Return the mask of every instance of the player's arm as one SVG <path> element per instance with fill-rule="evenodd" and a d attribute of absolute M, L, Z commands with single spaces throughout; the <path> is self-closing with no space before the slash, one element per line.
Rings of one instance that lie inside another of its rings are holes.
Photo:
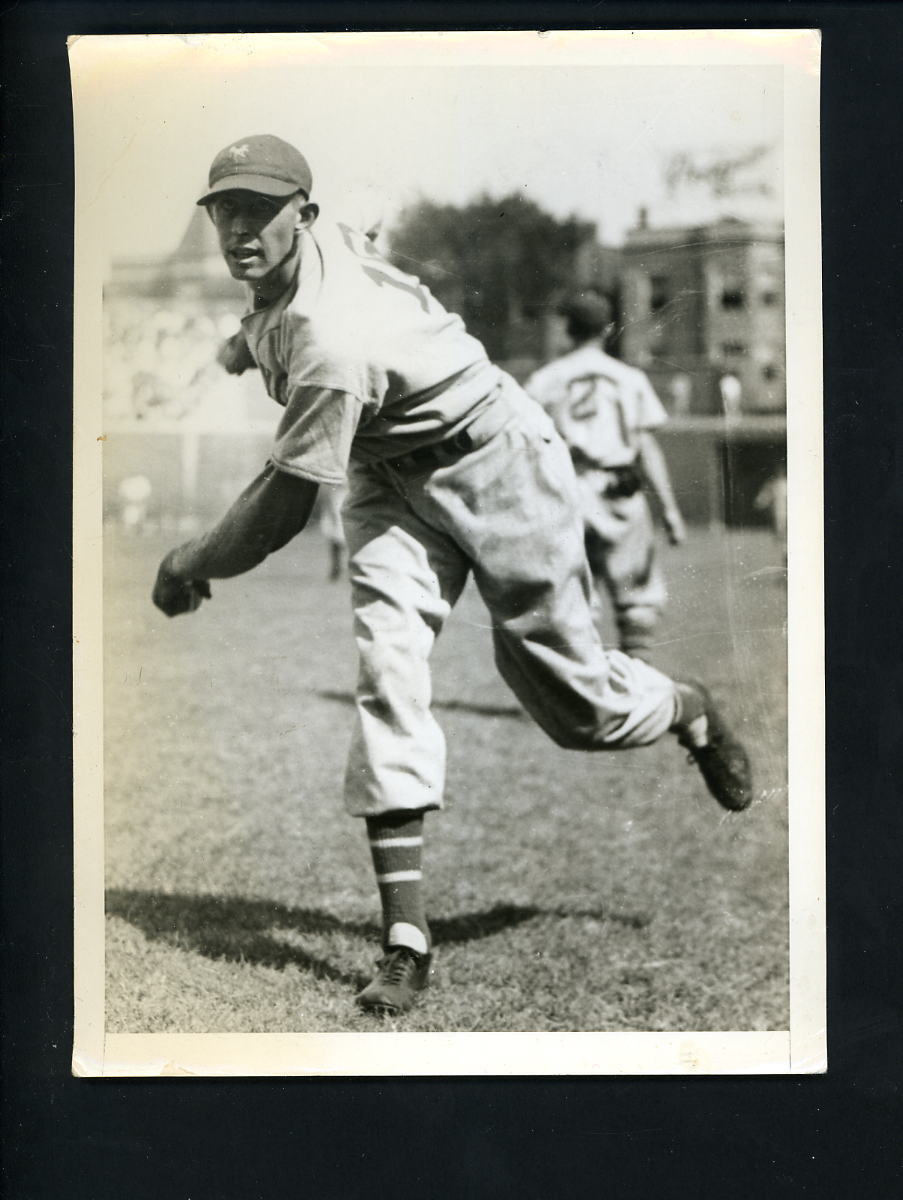
<path fill-rule="evenodd" d="M 162 560 L 153 592 L 153 602 L 169 616 L 194 611 L 210 593 L 208 581 L 213 578 L 227 578 L 247 572 L 285 545 L 304 528 L 312 512 L 319 485 L 308 479 L 286 473 L 270 463 L 242 493 L 213 529 L 173 550 Z"/>
<path fill-rule="evenodd" d="M 675 497 L 665 457 L 657 440 L 651 430 L 640 430 L 637 435 L 638 456 L 639 464 L 650 486 L 661 506 L 663 519 L 668 537 L 672 545 L 679 545 L 685 540 L 686 531 L 683 519 Z"/>
<path fill-rule="evenodd" d="M 162 562 L 154 592 L 154 603 L 170 616 L 195 610 L 209 594 L 208 579 L 231 577 L 248 571 L 291 540 L 308 522 L 320 483 L 343 482 L 362 406 L 355 392 L 295 382 L 287 387 L 284 411 L 267 468 L 246 489 L 214 529 L 171 552 Z"/>

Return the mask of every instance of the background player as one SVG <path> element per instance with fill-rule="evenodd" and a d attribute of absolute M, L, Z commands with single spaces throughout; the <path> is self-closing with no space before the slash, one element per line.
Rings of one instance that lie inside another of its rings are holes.
<path fill-rule="evenodd" d="M 122 529 L 127 535 L 142 534 L 148 532 L 148 510 L 153 489 L 150 481 L 146 476 L 138 474 L 126 477 L 119 483 L 118 492 L 121 503 L 121 511 L 120 516 Z"/>
<path fill-rule="evenodd" d="M 604 347 L 612 329 L 610 303 L 601 294 L 589 292 L 569 298 L 560 308 L 574 349 L 535 372 L 524 387 L 549 413 L 569 449 L 577 474 L 587 556 L 595 581 L 612 600 L 621 650 L 646 659 L 666 597 L 665 583 L 655 555 L 653 522 L 642 484 L 647 481 L 659 501 L 670 544 L 678 545 L 685 539 L 685 527 L 675 499 L 664 455 L 652 431 L 666 422 L 666 414 L 645 374 L 605 353 Z"/>
<path fill-rule="evenodd" d="M 320 531 L 326 541 L 329 552 L 329 580 L 334 581 L 341 579 L 346 549 L 346 544 L 342 519 L 342 507 L 348 495 L 347 485 L 323 485 L 320 490 L 318 515 Z"/>
<path fill-rule="evenodd" d="M 787 480 L 786 471 L 782 469 L 766 482 L 755 498 L 754 504 L 756 509 L 767 512 L 772 531 L 782 549 L 784 566 L 787 567 Z"/>
<path fill-rule="evenodd" d="M 443 807 L 444 738 L 431 712 L 430 651 L 471 572 L 490 612 L 497 668 L 531 716 L 562 747 L 601 750 L 647 745 L 670 731 L 689 749 L 713 794 L 727 809 L 744 809 L 752 798 L 749 762 L 702 687 L 675 682 L 641 661 L 602 649 L 590 612 L 591 591 L 570 456 L 547 417 L 415 278 L 395 270 L 362 234 L 318 220 L 308 163 L 295 148 L 273 136 L 241 138 L 215 156 L 201 203 L 209 209 L 230 274 L 247 283 L 250 309 L 242 324 L 247 345 L 271 395 L 284 409 L 268 464 L 213 529 L 170 552 L 160 565 L 153 600 L 168 616 L 194 611 L 210 593 L 208 580 L 248 571 L 302 530 L 312 512 L 319 484 L 351 483 L 344 513 L 360 669 L 355 727 L 346 775 L 345 802 L 350 814 L 365 817 L 383 910 L 384 957 L 358 1002 L 367 1010 L 404 1011 L 429 980 L 431 950 L 421 870 L 424 812 Z"/>

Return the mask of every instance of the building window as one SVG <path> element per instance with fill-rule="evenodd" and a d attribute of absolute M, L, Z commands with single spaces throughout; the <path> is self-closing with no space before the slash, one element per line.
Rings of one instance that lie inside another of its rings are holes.
<path fill-rule="evenodd" d="M 761 293 L 761 304 L 768 307 L 775 306 L 779 303 L 779 293 L 774 289 L 767 289 Z"/>
<path fill-rule="evenodd" d="M 773 382 L 779 378 L 779 372 L 777 366 L 771 362 L 763 366 L 762 371 L 763 379 L 767 382 Z"/>
<path fill-rule="evenodd" d="M 727 341 L 722 343 L 721 350 L 723 357 L 728 358 L 735 358 L 745 356 L 747 352 L 746 344 L 738 341 Z"/>
<path fill-rule="evenodd" d="M 667 276 L 654 275 L 650 277 L 650 310 L 654 313 L 659 311 L 666 307 L 670 300 L 669 289 L 669 281 Z"/>
<path fill-rule="evenodd" d="M 739 284 L 726 284 L 722 290 L 721 299 L 721 305 L 724 310 L 737 310 L 745 308 L 746 301 L 744 288 Z"/>

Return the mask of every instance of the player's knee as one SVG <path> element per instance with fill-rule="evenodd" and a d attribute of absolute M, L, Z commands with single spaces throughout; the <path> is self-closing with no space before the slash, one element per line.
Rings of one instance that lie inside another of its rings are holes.
<path fill-rule="evenodd" d="M 559 747 L 566 750 L 588 751 L 599 748 L 600 730 L 598 722 L 594 720 L 590 723 L 569 723 L 545 716 L 537 718 L 537 722 L 550 739 Z"/>

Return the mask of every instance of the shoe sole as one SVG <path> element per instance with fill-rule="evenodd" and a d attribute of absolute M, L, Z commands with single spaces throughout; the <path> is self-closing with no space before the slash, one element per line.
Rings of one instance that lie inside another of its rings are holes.
<path fill-rule="evenodd" d="M 356 997 L 356 1002 L 361 1011 L 380 1016 L 387 1016 L 397 1015 L 411 1010 L 416 1003 L 418 998 L 426 988 L 422 988 L 415 993 L 408 1004 L 393 1004 L 389 1002 L 371 1002 L 363 1001 Z"/>

